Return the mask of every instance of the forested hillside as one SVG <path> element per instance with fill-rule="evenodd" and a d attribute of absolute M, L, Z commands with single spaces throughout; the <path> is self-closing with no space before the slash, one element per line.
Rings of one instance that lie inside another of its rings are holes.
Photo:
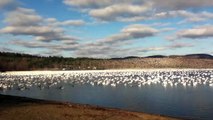
<path fill-rule="evenodd" d="M 115 58 L 109 59 L 105 59 L 83 58 L 74 58 L 52 57 L 46 57 L 36 56 L 24 54 L 12 53 L 8 53 L 0 52 L 0 71 L 10 71 L 31 70 L 83 70 L 88 69 L 86 70 L 97 69 L 122 69 L 143 68 L 213 68 L 213 60 L 211 55 L 202 54 L 198 54 L 182 56 L 151 56 L 142 58 L 138 57 Z"/>

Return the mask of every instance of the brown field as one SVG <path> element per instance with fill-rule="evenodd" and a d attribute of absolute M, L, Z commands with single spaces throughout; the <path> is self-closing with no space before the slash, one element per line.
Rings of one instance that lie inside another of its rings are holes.
<path fill-rule="evenodd" d="M 213 59 L 205 59 L 189 58 L 185 58 L 179 57 L 181 58 L 139 58 L 123 60 L 113 60 L 105 61 L 105 63 L 102 63 L 102 66 L 104 66 L 104 68 L 140 68 L 213 68 Z"/>

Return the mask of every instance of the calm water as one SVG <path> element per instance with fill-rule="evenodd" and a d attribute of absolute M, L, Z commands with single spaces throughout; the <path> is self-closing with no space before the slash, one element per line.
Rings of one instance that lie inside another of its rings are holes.
<path fill-rule="evenodd" d="M 206 70 L 184 70 L 175 71 L 145 71 L 131 71 L 111 72 L 107 71 L 97 72 L 63 72 L 55 74 L 43 73 L 43 75 L 38 75 L 32 72 L 26 73 L 0 74 L 0 80 L 1 88 L 7 87 L 10 89 L 0 90 L 0 94 L 20 96 L 42 99 L 62 101 L 85 104 L 95 105 L 112 108 L 119 108 L 127 110 L 158 114 L 196 120 L 213 120 L 213 70 L 208 71 Z M 9 88 L 12 84 L 12 89 Z M 200 84 L 194 84 L 198 82 Z M 19 89 L 24 88 L 26 89 Z"/>
<path fill-rule="evenodd" d="M 180 117 L 194 119 L 202 119 L 211 120 L 213 117 L 213 88 L 209 87 L 202 86 L 194 87 L 168 87 L 166 88 L 160 85 L 155 85 L 139 87 L 128 87 L 120 86 L 114 87 L 108 86 L 104 87 L 102 86 L 80 85 L 74 85 L 64 84 L 64 88 L 63 90 L 53 87 L 48 89 L 46 88 L 41 90 L 36 87 L 33 87 L 29 90 L 20 91 L 18 90 L 1 91 L 0 94 L 14 95 L 35 98 L 52 100 L 67 101 L 77 103 L 96 105 L 107 107 L 116 108 L 120 108 L 133 111 L 141 111 L 149 113 L 159 114 Z"/>

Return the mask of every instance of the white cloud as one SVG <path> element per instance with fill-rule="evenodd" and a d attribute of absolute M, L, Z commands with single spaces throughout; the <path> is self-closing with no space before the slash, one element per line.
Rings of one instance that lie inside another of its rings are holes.
<path fill-rule="evenodd" d="M 63 2 L 68 5 L 77 7 L 85 9 L 90 8 L 97 8 L 106 6 L 112 4 L 113 0 L 64 0 Z"/>
<path fill-rule="evenodd" d="M 176 42 L 173 43 L 169 45 L 154 47 L 140 48 L 135 48 L 131 50 L 131 54 L 136 54 L 134 53 L 138 54 L 150 52 L 157 51 L 172 50 L 184 48 L 193 47 L 193 45 L 192 44 L 184 43 L 174 43 Z"/>
<path fill-rule="evenodd" d="M 213 1 L 211 0 L 164 0 L 162 3 L 162 0 L 140 0 L 142 1 L 136 0 L 64 0 L 64 3 L 72 7 L 77 7 L 82 11 L 87 13 L 94 18 L 101 21 L 125 21 L 123 22 L 137 21 L 151 19 L 155 18 L 156 16 L 162 19 L 163 18 L 165 18 L 165 16 L 169 17 L 173 17 L 177 15 L 179 15 L 182 17 L 188 17 L 187 21 L 192 21 L 194 22 L 203 21 L 204 19 L 198 19 L 203 17 L 204 15 L 205 19 L 211 19 L 212 17 L 209 18 L 208 15 L 212 16 L 212 13 L 204 14 L 196 16 L 197 13 L 195 13 L 185 12 L 190 8 L 197 9 L 205 7 L 212 7 L 213 5 Z M 188 16 L 191 16 L 191 14 L 193 18 L 189 18 Z"/>
<path fill-rule="evenodd" d="M 11 41 L 7 44 L 17 45 L 22 46 L 28 48 L 34 48 L 47 49 L 51 51 L 71 51 L 75 50 L 80 46 L 77 44 L 59 44 L 47 43 L 36 41 L 30 41 L 18 40 L 15 40 Z"/>
<path fill-rule="evenodd" d="M 189 29 L 178 31 L 176 34 L 176 38 L 188 38 L 193 39 L 204 38 L 213 37 L 213 27 L 212 25 L 208 25 L 206 26 L 202 26 L 196 27 Z"/>
<path fill-rule="evenodd" d="M 38 25 L 38 23 L 42 22 L 43 18 L 36 13 L 35 10 L 23 8 L 17 8 L 16 10 L 12 11 L 7 14 L 5 19 L 4 22 L 5 22 L 9 25 L 14 26 L 23 26 Z"/>
<path fill-rule="evenodd" d="M 152 35 L 158 32 L 159 31 L 155 29 L 145 25 L 139 24 L 132 24 L 134 25 L 130 25 L 126 27 L 121 30 L 123 33 L 133 33 L 131 34 L 137 33 L 135 34 L 139 33 L 143 36 L 147 36 Z"/>
<path fill-rule="evenodd" d="M 0 10 L 3 9 L 12 9 L 16 8 L 18 3 L 16 1 L 12 0 L 1 0 L 0 3 Z"/>
<path fill-rule="evenodd" d="M 89 12 L 89 16 L 90 15 L 95 18 L 103 21 L 108 21 L 121 19 L 122 21 L 122 18 L 134 17 L 134 19 L 138 19 L 140 15 L 145 14 L 148 10 L 149 12 L 151 4 L 149 3 L 142 5 L 123 4 L 117 4 L 109 6 L 104 8 L 98 9 L 94 9 Z M 141 17 L 140 18 L 141 20 Z"/>
<path fill-rule="evenodd" d="M 162 9 L 169 9 L 176 10 L 188 8 L 200 7 L 204 7 L 213 6 L 213 1 L 211 0 L 177 0 L 164 0 L 162 3 L 162 0 L 149 0 L 149 2 L 152 2 L 155 7 L 155 8 Z M 142 4 L 147 1 L 145 0 L 111 0 L 64 0 L 64 3 L 71 6 L 74 6 L 82 8 L 93 8 L 110 6 L 110 5 L 122 3 L 137 4 Z"/>
<path fill-rule="evenodd" d="M 65 26 L 80 26 L 85 25 L 85 21 L 81 20 L 69 20 L 59 23 L 60 25 Z"/>
<path fill-rule="evenodd" d="M 155 6 L 155 8 L 158 8 L 160 10 L 181 10 L 191 8 L 207 7 L 209 7 L 213 6 L 213 1 L 211 0 L 164 0 L 162 3 L 162 0 L 152 0 Z"/>
<path fill-rule="evenodd" d="M 27 35 L 34 36 L 36 40 L 44 41 L 45 42 L 49 42 L 55 40 L 67 40 L 74 41 L 78 40 L 78 38 L 67 35 L 65 35 L 64 31 L 65 30 L 57 26 L 53 26 L 49 23 L 47 23 L 47 21 L 52 22 L 50 21 L 54 21 L 54 19 L 47 19 L 47 20 L 36 13 L 35 10 L 31 9 L 22 8 L 18 8 L 8 13 L 7 12 L 6 17 L 4 21 L 8 25 L 1 29 L 0 28 L 0 33 L 4 34 L 21 35 Z M 76 21 L 72 23 L 78 25 L 79 24 L 79 20 L 77 23 Z M 70 20 L 69 22 L 65 22 L 64 24 L 71 24 Z"/>
<path fill-rule="evenodd" d="M 138 24 L 134 24 L 125 27 L 118 33 L 114 35 L 101 39 L 93 43 L 91 43 L 81 44 L 79 48 L 74 53 L 76 56 L 81 57 L 85 56 L 90 57 L 116 57 L 127 56 L 132 54 L 134 53 L 130 51 L 127 49 L 121 47 L 126 45 L 128 46 L 132 44 L 132 40 L 133 41 L 136 39 L 143 39 L 143 38 L 155 36 L 159 31 L 157 29 L 149 27 L 149 26 Z M 159 49 L 155 48 L 148 48 L 150 49 L 146 49 L 146 51 L 151 51 L 160 50 L 160 47 Z"/>
<path fill-rule="evenodd" d="M 210 19 L 212 19 L 213 17 L 213 13 L 208 12 L 204 11 L 202 12 L 194 13 L 184 10 L 178 10 L 176 11 L 171 11 L 156 13 L 154 17 L 155 18 L 168 18 L 181 17 L 185 19 L 184 21 L 178 22 L 180 23 L 193 22 L 197 22 L 204 21 Z"/>
<path fill-rule="evenodd" d="M 41 42 L 35 41 L 37 42 L 33 41 L 29 41 L 17 40 L 13 40 L 9 42 L 9 44 L 23 46 L 23 47 L 32 48 L 49 48 L 47 47 L 51 45 L 49 44 L 45 44 Z"/>
<path fill-rule="evenodd" d="M 58 20 L 54 18 L 49 18 L 45 19 L 46 22 L 50 24 L 52 24 L 58 22 Z"/>
<path fill-rule="evenodd" d="M 51 27 L 47 26 L 26 26 L 28 27 L 24 26 L 8 26 L 2 29 L 1 30 L 0 32 L 3 33 L 7 33 L 15 35 L 30 35 L 37 36 L 50 35 L 50 34 L 52 35 L 59 32 L 59 33 L 64 31 L 60 30 L 62 29 L 51 29 Z"/>
<path fill-rule="evenodd" d="M 131 40 L 138 39 L 142 38 L 149 37 L 153 36 L 159 32 L 157 29 L 153 28 L 150 27 L 145 25 L 139 24 L 134 24 L 123 28 L 120 33 L 113 35 L 104 39 L 103 38 L 103 42 L 114 43 L 119 42 L 123 42 L 127 40 Z"/>
<path fill-rule="evenodd" d="M 127 26 L 120 30 L 120 32 L 98 40 L 93 43 L 84 43 L 85 41 L 78 42 L 79 38 L 66 34 L 66 26 L 81 26 L 87 24 L 84 20 L 79 19 L 60 21 L 54 18 L 45 18 L 38 14 L 35 10 L 17 7 L 17 3 L 13 0 L 0 0 L 0 9 L 7 9 L 11 11 L 5 12 L 4 27 L 0 29 L 0 34 L 10 34 L 14 36 L 23 37 L 21 35 L 30 36 L 34 39 L 28 42 L 24 41 L 18 41 L 14 44 L 29 48 L 43 48 L 54 51 L 74 51 L 76 56 L 117 56 L 139 55 L 143 53 L 154 51 L 159 51 L 171 49 L 177 49 L 185 47 L 190 47 L 193 45 L 182 43 L 174 43 L 170 45 L 141 48 L 132 48 L 132 45 L 148 37 L 156 36 L 160 32 L 164 32 L 174 30 L 173 25 L 176 21 L 169 23 L 158 23 L 147 25 L 135 24 Z M 94 19 L 100 22 L 119 21 L 128 22 L 145 20 L 149 20 L 154 23 L 156 19 L 181 18 L 178 24 L 192 22 L 201 22 L 213 19 L 213 13 L 210 11 L 204 11 L 198 8 L 205 8 L 213 6 L 213 0 L 147 0 L 76 0 L 63 0 L 64 3 L 72 8 L 89 15 Z M 213 37 L 213 25 L 207 25 L 205 26 L 196 27 L 179 31 L 173 36 L 167 38 L 173 40 L 175 39 L 188 38 L 192 39 Z"/>
<path fill-rule="evenodd" d="M 125 22 L 129 22 L 140 21 L 149 19 L 145 16 L 136 16 L 132 17 L 117 17 L 116 20 L 118 21 Z"/>
<path fill-rule="evenodd" d="M 167 49 L 164 47 L 149 47 L 147 48 L 137 48 L 132 50 L 132 53 L 144 53 L 152 51 L 159 51 Z"/>
<path fill-rule="evenodd" d="M 190 43 L 179 43 L 175 42 L 170 45 L 165 46 L 165 48 L 170 49 L 176 49 L 180 48 L 193 47 L 194 45 Z"/>
<path fill-rule="evenodd" d="M 83 20 L 69 20 L 63 21 L 61 22 L 57 20 L 54 18 L 49 18 L 45 20 L 47 21 L 46 22 L 50 25 L 55 26 L 82 26 L 86 24 L 87 23 Z"/>
<path fill-rule="evenodd" d="M 178 16 L 185 17 L 190 17 L 195 15 L 190 12 L 183 10 L 178 10 L 176 11 L 170 11 L 162 12 L 155 14 L 155 17 L 159 18 L 163 18 L 178 17 Z"/>

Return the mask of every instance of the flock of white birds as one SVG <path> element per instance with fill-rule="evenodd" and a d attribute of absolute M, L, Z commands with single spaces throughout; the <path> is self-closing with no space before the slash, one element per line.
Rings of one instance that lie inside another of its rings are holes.
<path fill-rule="evenodd" d="M 145 70 L 107 70 L 85 71 L 37 71 L 15 72 L 10 72 L 0 73 L 0 90 L 4 91 L 12 89 L 23 90 L 29 89 L 33 86 L 36 86 L 41 89 L 55 87 L 60 89 L 64 89 L 64 85 L 60 83 L 70 84 L 71 86 L 87 84 L 94 86 L 108 86 L 115 87 L 120 85 L 127 86 L 136 87 L 140 87 L 154 85 L 161 85 L 164 87 L 173 87 L 177 86 L 192 87 L 196 87 L 200 85 L 206 86 L 213 87 L 213 69 L 151 69 Z"/>

